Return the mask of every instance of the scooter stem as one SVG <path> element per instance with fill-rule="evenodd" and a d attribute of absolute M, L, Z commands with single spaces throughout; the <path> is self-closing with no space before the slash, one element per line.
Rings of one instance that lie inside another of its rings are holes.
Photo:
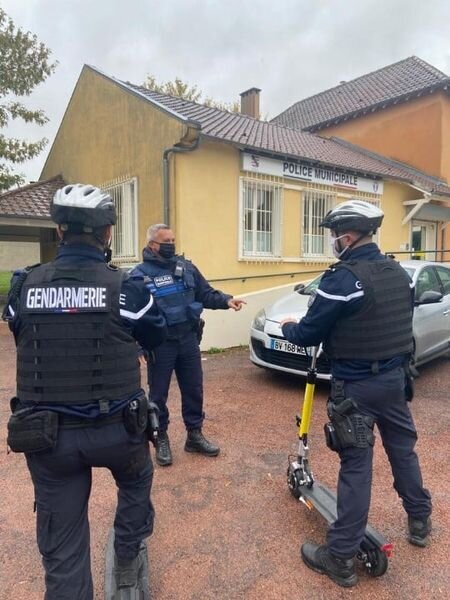
<path fill-rule="evenodd" d="M 319 349 L 316 345 L 313 350 L 311 364 L 307 372 L 307 383 L 305 389 L 302 409 L 301 410 L 301 418 L 298 429 L 298 433 L 299 439 L 308 434 L 312 411 L 315 387 L 317 376 L 316 363 Z"/>

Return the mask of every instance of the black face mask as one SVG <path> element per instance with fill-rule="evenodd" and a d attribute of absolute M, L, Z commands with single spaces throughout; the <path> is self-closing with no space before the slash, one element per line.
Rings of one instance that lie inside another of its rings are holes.
<path fill-rule="evenodd" d="M 175 254 L 175 244 L 173 243 L 160 243 L 159 246 L 159 253 L 161 257 L 168 259 L 172 258 Z"/>

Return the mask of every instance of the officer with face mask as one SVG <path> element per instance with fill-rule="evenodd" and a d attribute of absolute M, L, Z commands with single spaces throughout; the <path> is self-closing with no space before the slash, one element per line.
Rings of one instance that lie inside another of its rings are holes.
<path fill-rule="evenodd" d="M 165 224 L 157 224 L 150 226 L 147 233 L 148 245 L 143 251 L 143 262 L 134 269 L 132 273 L 149 277 L 149 288 L 166 320 L 168 328 L 167 340 L 153 352 L 148 364 L 148 374 L 151 399 L 159 408 L 160 432 L 156 445 L 156 462 L 162 466 L 172 465 L 172 454 L 167 430 L 169 423 L 169 411 L 167 407 L 168 394 L 172 374 L 175 370 L 181 393 L 182 415 L 187 432 L 185 451 L 198 453 L 212 457 L 219 455 L 219 447 L 205 438 L 202 431 L 204 417 L 203 406 L 203 379 L 199 341 L 200 316 L 204 308 L 240 310 L 245 301 L 223 293 L 212 288 L 192 262 L 175 253 L 175 237 L 171 229 Z"/>
<path fill-rule="evenodd" d="M 337 519 L 329 528 L 326 545 L 307 543 L 301 549 L 303 561 L 312 569 L 328 576 L 339 585 L 349 587 L 357 583 L 354 560 L 365 532 L 370 502 L 374 437 L 373 428 L 376 423 L 391 466 L 395 488 L 401 499 L 408 518 L 408 540 L 414 545 L 425 547 L 431 527 L 431 496 L 423 486 L 418 459 L 414 450 L 417 434 L 407 402 L 410 379 L 406 371 L 412 349 L 412 321 L 414 292 L 410 278 L 398 263 L 382 254 L 371 238 L 383 221 L 383 212 L 376 206 L 364 201 L 352 200 L 339 204 L 328 213 L 320 225 L 331 230 L 333 251 L 340 260 L 324 274 L 306 316 L 298 323 L 289 318 L 281 323 L 284 338 L 303 347 L 323 345 L 330 360 L 332 379 L 328 411 L 327 442 L 330 448 L 338 452 L 341 462 L 337 492 Z"/>
<path fill-rule="evenodd" d="M 93 590 L 90 561 L 88 505 L 92 481 L 92 467 L 105 467 L 111 472 L 118 489 L 118 503 L 114 522 L 116 587 L 129 598 L 138 582 L 141 541 L 152 533 L 154 513 L 150 499 L 153 471 L 148 444 L 148 402 L 141 387 L 137 342 L 150 352 L 166 335 L 165 323 L 142 277 L 130 277 L 107 262 L 113 226 L 117 220 L 115 208 L 110 195 L 91 185 L 76 184 L 66 186 L 56 192 L 51 205 L 51 215 L 61 242 L 54 262 L 28 268 L 15 274 L 4 315 L 14 335 L 17 348 L 17 397 L 10 402 L 13 412 L 8 427 L 8 442 L 13 451 L 24 452 L 34 485 L 37 516 L 37 539 L 45 570 L 46 600 L 93 600 Z"/>

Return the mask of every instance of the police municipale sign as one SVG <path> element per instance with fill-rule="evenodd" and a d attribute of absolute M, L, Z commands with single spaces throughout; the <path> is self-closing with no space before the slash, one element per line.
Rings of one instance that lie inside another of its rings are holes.
<path fill-rule="evenodd" d="M 242 155 L 242 170 L 295 179 L 308 182 L 348 189 L 352 191 L 357 191 L 381 195 L 383 194 L 383 181 L 361 177 L 355 174 L 347 173 L 343 171 L 314 166 L 301 162 L 285 161 L 273 159 L 254 154 L 244 152 Z"/>

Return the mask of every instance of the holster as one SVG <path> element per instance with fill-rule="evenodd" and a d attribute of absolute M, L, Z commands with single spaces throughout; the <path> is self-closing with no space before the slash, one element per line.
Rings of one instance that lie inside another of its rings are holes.
<path fill-rule="evenodd" d="M 332 381 L 332 394 L 328 401 L 327 410 L 329 421 L 324 427 L 325 437 L 327 446 L 332 450 L 338 452 L 348 447 L 365 448 L 374 445 L 375 437 L 373 432 L 374 420 L 372 417 L 359 413 L 357 403 L 351 398 L 345 398 L 343 382 L 339 381 L 338 382 Z"/>
<path fill-rule="evenodd" d="M 123 411 L 123 418 L 125 429 L 132 435 L 140 435 L 146 432 L 149 441 L 155 444 L 159 429 L 158 408 L 154 403 L 150 402 L 144 394 L 130 401 Z"/>
<path fill-rule="evenodd" d="M 202 340 L 205 323 L 204 319 L 200 318 L 199 319 L 197 324 L 197 328 L 196 330 L 198 343 L 200 346 L 200 344 Z"/>
<path fill-rule="evenodd" d="M 411 402 L 414 397 L 415 386 L 414 377 L 411 370 L 410 357 L 405 361 L 403 366 L 405 379 L 405 388 L 404 386 L 405 393 L 405 397 L 406 401 Z"/>
<path fill-rule="evenodd" d="M 45 410 L 36 410 L 32 407 L 19 409 L 20 404 L 17 398 L 13 398 L 10 403 L 13 411 L 9 419 L 7 427 L 8 431 L 7 438 L 7 444 L 13 452 L 35 453 L 54 448 L 57 442 L 58 434 L 59 421 L 57 412 Z"/>

